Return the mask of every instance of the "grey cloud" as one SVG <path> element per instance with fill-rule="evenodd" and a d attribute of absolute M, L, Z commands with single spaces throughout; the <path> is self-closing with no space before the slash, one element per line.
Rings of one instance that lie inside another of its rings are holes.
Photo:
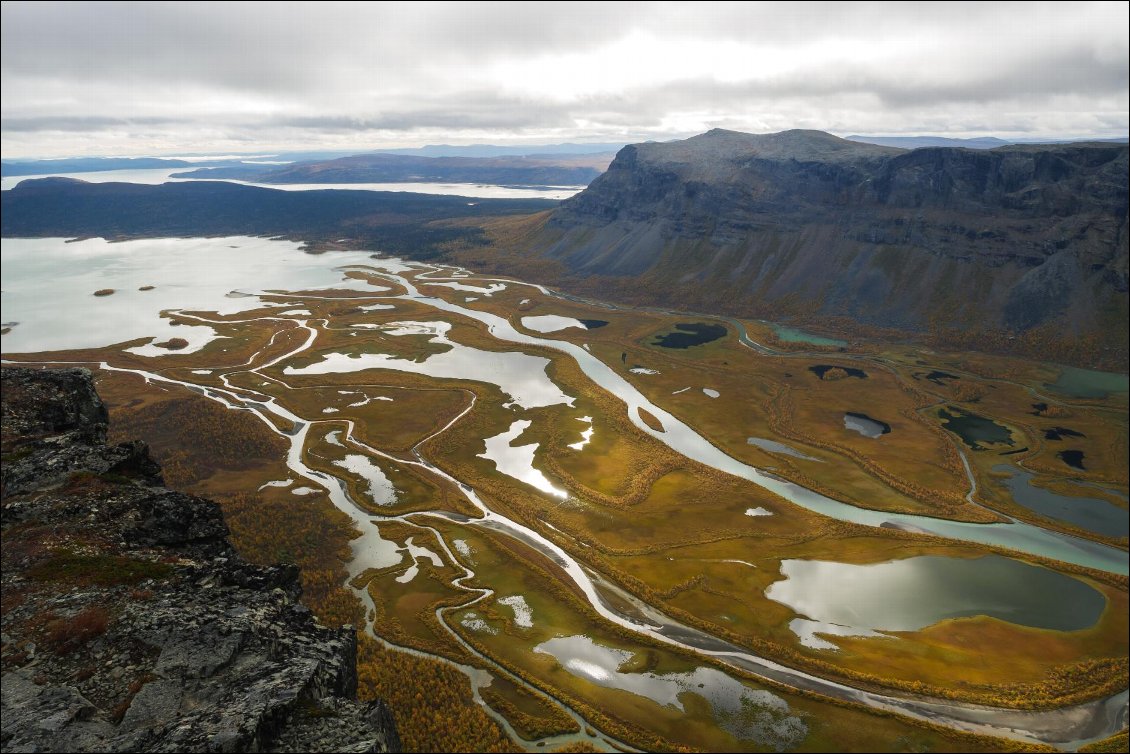
<path fill-rule="evenodd" d="M 630 134 L 675 135 L 673 123 L 720 124 L 746 129 L 799 126 L 887 132 L 920 131 L 964 124 L 979 132 L 1091 128 L 1109 135 L 1127 129 L 1128 43 L 1126 3 L 1056 4 L 944 3 L 380 3 L 19 3 L 0 6 L 0 104 L 5 154 L 92 144 L 173 143 L 205 151 L 222 142 L 271 141 L 270 146 L 410 140 L 437 133 L 474 139 L 549 136 L 560 140 Z M 669 60 L 642 61 L 658 71 L 652 79 L 609 92 L 602 81 L 583 82 L 578 95 L 517 88 L 504 76 L 493 83 L 482 78 L 487 64 L 505 61 L 519 70 L 526 61 L 576 53 L 595 54 L 632 34 L 660 39 L 659 50 L 685 39 L 746 44 L 787 63 L 779 73 L 720 69 L 693 77 L 670 72 Z M 842 48 L 843 61 L 817 64 L 806 57 L 816 50 Z M 892 49 L 883 61 L 852 59 L 853 50 Z"/>
<path fill-rule="evenodd" d="M 5 131 L 23 132 L 54 131 L 85 132 L 112 128 L 135 127 L 146 127 L 184 123 L 183 119 L 167 117 L 154 117 L 122 118 L 103 116 L 41 116 L 39 117 L 17 117 L 0 119 L 0 127 Z"/>

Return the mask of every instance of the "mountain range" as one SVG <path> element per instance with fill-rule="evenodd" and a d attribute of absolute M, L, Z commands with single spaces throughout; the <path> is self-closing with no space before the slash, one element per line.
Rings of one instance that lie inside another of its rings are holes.
<path fill-rule="evenodd" d="M 248 164 L 225 167 L 206 167 L 175 174 L 176 178 L 202 178 L 248 180 L 263 183 L 373 183 L 396 182 L 446 182 L 533 186 L 572 186 L 587 185 L 605 170 L 612 157 L 611 153 L 479 157 L 445 156 L 434 157 L 379 153 L 354 155 L 326 161 L 302 162 L 284 166 Z"/>
<path fill-rule="evenodd" d="M 1069 337 L 1095 336 L 1125 350 L 1127 309 L 1128 146 L 1115 143 L 1012 145 L 994 149 L 924 148 L 909 150 L 845 140 L 823 132 L 797 130 L 761 135 L 715 130 L 683 141 L 632 145 L 621 150 L 603 175 L 548 215 L 532 219 L 525 230 L 505 227 L 521 249 L 506 258 L 550 260 L 573 283 L 592 290 L 631 289 L 639 301 L 774 318 L 801 315 L 846 316 L 868 325 L 918 330 L 942 327 L 1019 332 L 1044 327 Z"/>
<path fill-rule="evenodd" d="M 539 200 L 489 200 L 353 191 L 278 191 L 207 181 L 155 186 L 92 184 L 56 179 L 26 181 L 3 195 L 2 233 L 7 236 L 282 234 L 311 241 L 348 237 L 400 253 L 431 257 L 447 253 L 460 262 L 604 297 L 672 308 L 790 321 L 852 322 L 867 328 L 956 333 L 974 348 L 1024 335 L 1031 351 L 1061 352 L 1077 343 L 1106 363 L 1126 364 L 1128 308 L 1128 145 L 1110 142 L 1010 145 L 989 149 L 927 147 L 910 150 L 843 139 L 818 131 L 795 130 L 761 135 L 715 130 L 686 140 L 625 146 L 585 190 L 560 204 Z M 428 158 L 362 154 L 340 160 L 270 168 L 274 176 L 302 182 L 372 180 L 372 171 L 412 173 L 420 162 L 457 168 L 473 161 L 479 177 L 492 158 Z M 543 161 L 526 157 L 527 179 L 542 170 L 597 170 L 593 156 L 556 155 Z M 510 157 L 500 159 L 496 182 L 516 182 Z M 567 183 L 540 172 L 537 182 Z"/>
<path fill-rule="evenodd" d="M 452 242 L 475 245 L 485 241 L 478 225 L 484 218 L 510 214 L 526 215 L 554 207 L 555 201 L 538 199 L 469 199 L 465 197 L 395 192 L 336 190 L 286 191 L 215 181 L 199 181 L 150 185 L 126 183 L 90 183 L 76 179 L 56 177 L 26 180 L 0 195 L 0 234 L 5 237 L 100 236 L 110 238 L 177 237 L 220 235 L 274 235 L 309 241 L 335 241 L 345 237 L 366 248 L 430 257 Z"/>

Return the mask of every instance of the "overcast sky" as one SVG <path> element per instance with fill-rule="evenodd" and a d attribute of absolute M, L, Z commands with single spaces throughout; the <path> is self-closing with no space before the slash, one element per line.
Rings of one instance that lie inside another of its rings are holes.
<path fill-rule="evenodd" d="M 986 135 L 1013 137 L 1112 137 L 1128 133 L 1128 3 L 830 3 L 591 3 L 312 4 L 296 3 L 2 3 L 2 152 L 4 157 L 258 152 L 285 149 L 364 149 L 432 143 L 530 143 L 667 139 L 719 127 L 758 132 L 811 127 L 836 133 Z"/>

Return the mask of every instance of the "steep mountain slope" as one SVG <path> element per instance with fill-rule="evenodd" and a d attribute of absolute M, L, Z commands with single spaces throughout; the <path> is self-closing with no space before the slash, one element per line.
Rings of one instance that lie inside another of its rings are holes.
<path fill-rule="evenodd" d="M 680 142 L 639 144 L 623 148 L 604 175 L 552 213 L 542 230 L 527 240 L 536 254 L 558 261 L 578 276 L 637 276 L 631 286 L 659 302 L 759 316 L 799 314 L 846 315 L 866 324 L 904 328 L 972 327 L 1018 331 L 1044 326 L 1066 335 L 1093 334 L 1126 345 L 1127 289 L 1128 149 L 1125 144 L 1091 143 L 1010 146 L 989 150 L 926 148 L 911 151 L 844 140 L 819 131 L 789 131 L 761 136 L 717 130 Z"/>

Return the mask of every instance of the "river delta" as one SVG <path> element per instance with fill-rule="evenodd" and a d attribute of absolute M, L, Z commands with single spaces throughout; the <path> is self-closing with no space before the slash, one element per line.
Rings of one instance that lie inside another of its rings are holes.
<path fill-rule="evenodd" d="M 361 607 L 361 631 L 383 647 L 455 669 L 473 703 L 521 749 L 579 744 L 600 749 L 810 750 L 853 749 L 996 750 L 1007 740 L 1073 749 L 1112 735 L 1125 723 L 1127 702 L 1127 396 L 1124 380 L 1036 362 L 831 339 L 768 323 L 619 307 L 560 295 L 544 286 L 362 251 L 307 254 L 290 241 L 244 238 L 129 240 L 4 239 L 4 357 L 8 362 L 85 365 L 94 370 L 114 420 L 177 401 L 203 402 L 246 417 L 281 450 L 275 456 L 197 475 L 197 494 L 244 493 L 265 507 L 300 504 L 346 516 L 354 534 L 342 559 L 343 585 Z M 207 467 L 208 448 L 187 449 L 175 426 L 145 436 L 157 454 L 187 453 Z M 781 353 L 766 345 L 784 331 L 793 347 Z"/>

